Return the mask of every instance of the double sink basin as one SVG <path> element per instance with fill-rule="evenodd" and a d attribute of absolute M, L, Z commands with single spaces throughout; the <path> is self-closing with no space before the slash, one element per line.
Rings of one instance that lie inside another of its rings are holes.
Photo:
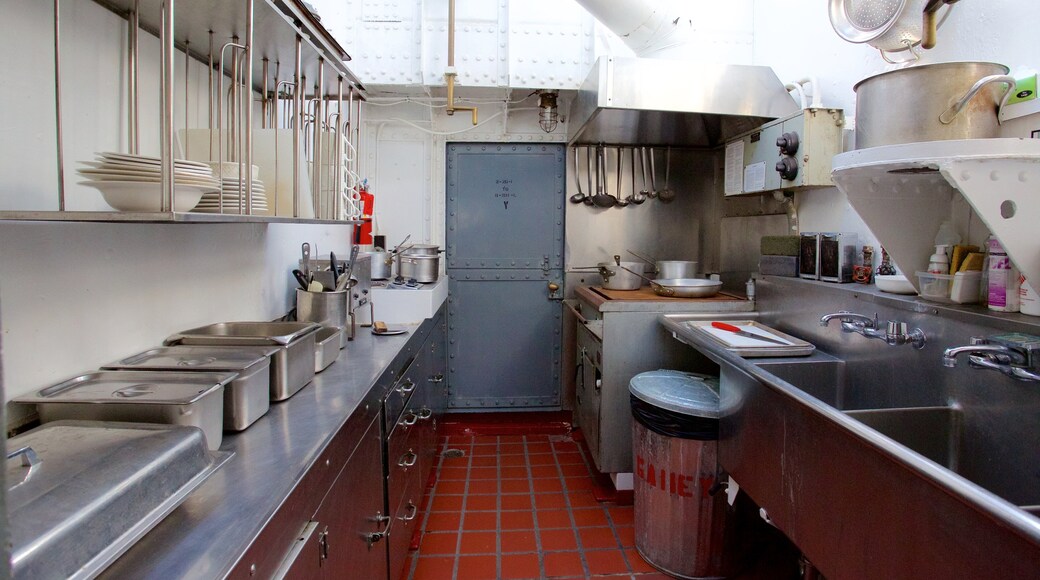
<path fill-rule="evenodd" d="M 741 358 L 686 328 L 681 315 L 662 316 L 663 327 L 719 365 L 721 377 L 719 464 L 828 578 L 917 578 L 921 577 L 1032 578 L 1040 568 L 1040 428 L 1032 405 L 1021 406 L 1033 387 L 969 368 L 943 369 L 938 358 L 919 355 L 903 360 L 903 351 L 884 349 L 878 357 L 840 359 L 817 350 L 810 357 Z M 955 383 L 952 388 L 924 389 L 915 384 L 922 376 Z M 1007 392 L 1016 393 L 1009 401 L 992 398 Z"/>

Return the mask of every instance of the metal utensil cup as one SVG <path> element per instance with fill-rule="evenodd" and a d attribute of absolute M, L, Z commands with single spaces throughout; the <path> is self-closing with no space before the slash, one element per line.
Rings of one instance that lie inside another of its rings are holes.
<path fill-rule="evenodd" d="M 347 324 L 348 305 L 349 291 L 312 292 L 296 289 L 297 319 L 302 322 L 314 322 L 330 326 L 345 328 Z"/>

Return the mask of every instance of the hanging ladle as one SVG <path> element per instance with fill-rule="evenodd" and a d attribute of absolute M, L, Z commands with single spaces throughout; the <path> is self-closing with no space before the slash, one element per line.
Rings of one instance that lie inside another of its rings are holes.
<path fill-rule="evenodd" d="M 593 169 L 592 147 L 586 147 L 586 180 L 588 193 L 583 200 L 584 204 L 590 206 L 594 205 L 593 198 L 593 187 L 592 183 Z"/>
<path fill-rule="evenodd" d="M 623 160 L 624 159 L 622 147 L 617 147 L 617 167 L 615 199 L 617 207 L 626 207 L 631 202 L 631 196 L 622 199 Z"/>
<path fill-rule="evenodd" d="M 579 156 L 578 147 L 574 146 L 574 173 L 578 192 L 569 198 L 570 202 L 576 204 L 584 202 L 587 196 L 582 192 L 581 179 L 579 168 Z"/>
<path fill-rule="evenodd" d="M 631 159 L 632 163 L 631 174 L 631 186 L 632 193 L 626 199 L 632 203 L 639 205 L 646 201 L 646 195 L 638 191 L 636 185 L 637 148 L 633 147 L 631 150 Z"/>
<path fill-rule="evenodd" d="M 650 173 L 650 181 L 651 189 L 648 195 L 650 198 L 654 198 L 658 196 L 658 191 L 656 185 L 656 179 L 655 156 L 654 149 L 648 147 Z"/>
<path fill-rule="evenodd" d="M 606 164 L 604 147 L 601 145 L 596 147 L 596 193 L 592 199 L 593 203 L 599 207 L 612 207 L 617 201 L 614 197 L 606 194 Z"/>
<path fill-rule="evenodd" d="M 666 151 L 666 170 L 664 188 L 659 194 L 660 201 L 667 203 L 673 202 L 677 194 L 669 188 L 670 168 L 670 147 Z"/>

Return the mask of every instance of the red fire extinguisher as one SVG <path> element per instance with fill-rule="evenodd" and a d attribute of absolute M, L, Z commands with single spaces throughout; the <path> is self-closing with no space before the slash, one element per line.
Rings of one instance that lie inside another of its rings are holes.
<path fill-rule="evenodd" d="M 367 181 L 361 185 L 360 191 L 361 201 L 361 214 L 360 218 L 363 223 L 357 230 L 356 243 L 363 245 L 369 245 L 373 244 L 372 232 L 374 211 L 374 195 L 368 191 Z"/>

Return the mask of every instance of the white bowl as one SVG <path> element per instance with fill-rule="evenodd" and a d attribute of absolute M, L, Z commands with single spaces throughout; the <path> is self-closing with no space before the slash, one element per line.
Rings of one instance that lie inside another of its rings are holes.
<path fill-rule="evenodd" d="M 106 181 L 89 181 L 80 183 L 99 190 L 106 202 L 116 210 L 130 212 L 161 212 L 161 183 Z M 197 205 L 201 199 L 204 192 L 211 188 L 175 183 L 174 212 L 188 212 Z"/>
<path fill-rule="evenodd" d="M 880 291 L 895 294 L 914 295 L 918 293 L 912 284 L 904 275 L 875 275 L 875 283 Z"/>

